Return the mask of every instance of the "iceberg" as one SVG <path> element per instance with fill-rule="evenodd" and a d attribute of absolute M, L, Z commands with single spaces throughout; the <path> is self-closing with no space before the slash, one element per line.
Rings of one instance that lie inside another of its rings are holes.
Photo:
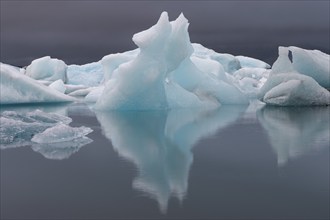
<path fill-rule="evenodd" d="M 167 109 L 168 105 L 165 92 L 165 79 L 168 72 L 176 68 L 187 55 L 192 52 L 192 48 L 186 48 L 192 45 L 182 43 L 182 37 L 190 36 L 177 33 L 187 29 L 188 25 L 187 21 L 182 15 L 172 24 L 169 22 L 167 13 L 162 13 L 160 18 L 156 25 L 153 26 L 149 29 L 133 35 L 133 40 L 140 49 L 139 54 L 131 61 L 121 64 L 112 74 L 112 76 L 106 84 L 102 94 L 96 103 L 95 108 L 101 110 L 108 110 L 112 109 L 131 110 L 160 109 Z M 177 53 L 174 53 L 175 48 Z"/>
<path fill-rule="evenodd" d="M 37 103 L 44 102 L 48 103 L 55 102 L 70 102 L 75 100 L 68 96 L 61 93 L 56 90 L 46 86 L 39 83 L 35 80 L 23 74 L 17 69 L 9 65 L 3 64 L 1 62 L 0 79 L 0 104 L 7 104 L 30 103 Z"/>
<path fill-rule="evenodd" d="M 270 75 L 268 79 L 260 90 L 259 95 L 265 103 L 270 105 L 287 106 L 317 105 L 330 105 L 330 92 L 321 86 L 312 78 L 306 75 L 300 73 L 295 70 L 288 56 L 289 49 L 284 47 L 279 47 L 279 56 L 273 65 Z"/>
<path fill-rule="evenodd" d="M 41 58 L 32 61 L 32 62 L 26 69 L 26 70 L 25 74 L 30 77 L 37 80 L 43 80 L 54 81 L 60 79 L 65 83 L 67 79 L 66 74 L 67 69 L 67 65 L 61 60 L 56 59 L 49 56 L 46 56 Z"/>
<path fill-rule="evenodd" d="M 101 60 L 83 65 L 68 65 L 63 61 L 46 56 L 35 60 L 25 69 L 1 64 L 1 97 L 0 104 L 6 104 L 75 101 L 74 97 L 79 96 L 80 100 L 87 103 L 95 103 L 94 108 L 101 111 L 116 110 L 158 110 L 182 108 L 216 108 L 224 104 L 235 104 L 246 105 L 258 99 L 269 105 L 287 106 L 310 105 L 329 105 L 329 95 L 330 79 L 330 56 L 318 50 L 307 50 L 296 47 L 279 47 L 279 56 L 272 67 L 263 61 L 250 57 L 219 53 L 198 43 L 191 43 L 188 31 L 189 22 L 182 13 L 176 20 L 170 22 L 167 12 L 163 12 L 155 25 L 146 30 L 135 34 L 132 39 L 138 48 L 133 50 L 104 56 Z"/>
<path fill-rule="evenodd" d="M 196 57 L 190 57 L 194 52 L 194 48 L 190 41 L 188 31 L 188 20 L 181 14 L 174 22 L 169 22 L 167 13 L 163 12 L 156 24 L 147 30 L 138 33 L 133 36 L 133 41 L 140 48 L 129 55 L 119 54 L 103 58 L 102 61 L 108 80 L 105 84 L 104 88 L 95 105 L 96 110 L 148 110 L 190 107 L 200 107 L 202 102 L 205 107 L 219 106 L 221 104 L 248 104 L 248 99 L 232 81 L 226 73 L 221 62 L 213 60 L 204 56 Z M 220 59 L 214 51 L 214 56 L 225 62 L 227 67 L 233 69 L 230 58 L 226 59 Z M 196 45 L 201 50 L 207 50 L 201 46 Z M 110 60 L 116 60 L 112 66 Z M 238 62 L 239 66 L 239 61 L 234 57 L 233 59 Z M 180 100 L 185 104 L 179 104 Z M 94 94 L 92 99 L 96 99 Z"/>

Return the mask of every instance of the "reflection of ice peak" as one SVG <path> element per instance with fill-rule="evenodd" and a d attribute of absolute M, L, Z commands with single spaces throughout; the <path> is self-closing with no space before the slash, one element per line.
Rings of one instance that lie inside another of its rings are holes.
<path fill-rule="evenodd" d="M 318 148 L 323 147 L 325 142 L 328 146 L 329 140 L 329 130 L 330 122 L 329 107 L 303 107 L 299 108 L 271 107 L 265 107 L 258 112 L 258 119 L 268 134 L 272 146 L 277 155 L 279 165 L 284 165 L 290 158 L 294 158 L 307 153 Z"/>
<path fill-rule="evenodd" d="M 97 118 L 101 125 L 104 135 L 111 140 L 113 147 L 121 157 L 133 162 L 138 167 L 138 175 L 133 182 L 133 188 L 143 192 L 158 202 L 161 212 L 166 213 L 169 199 L 174 195 L 181 203 L 187 193 L 188 185 L 189 170 L 193 160 L 191 149 L 201 138 L 212 134 L 219 129 L 224 127 L 236 120 L 245 108 L 231 107 L 227 106 L 216 110 L 192 110 L 160 111 L 96 112 Z"/>

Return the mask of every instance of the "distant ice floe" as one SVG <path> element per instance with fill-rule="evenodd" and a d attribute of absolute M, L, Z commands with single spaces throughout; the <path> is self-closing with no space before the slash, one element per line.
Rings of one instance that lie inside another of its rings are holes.
<path fill-rule="evenodd" d="M 25 113 L 20 113 L 12 111 L 5 111 L 1 113 L 0 120 L 0 148 L 3 149 L 27 146 L 31 146 L 34 150 L 43 154 L 46 158 L 53 159 L 64 159 L 69 157 L 73 153 L 79 150 L 83 146 L 93 141 L 85 136 L 93 131 L 92 129 L 83 126 L 79 127 L 72 127 L 68 125 L 73 120 L 69 117 L 53 113 L 46 113 L 39 110 Z"/>
<path fill-rule="evenodd" d="M 330 78 L 329 55 L 317 50 L 307 50 L 296 47 L 279 47 L 279 56 L 277 60 L 272 66 L 260 60 L 250 57 L 219 53 L 200 44 L 190 42 L 188 30 L 189 22 L 182 13 L 176 20 L 170 22 L 167 13 L 163 12 L 155 25 L 148 29 L 133 35 L 133 42 L 137 45 L 137 49 L 121 53 L 106 55 L 99 61 L 82 65 L 67 65 L 63 61 L 46 56 L 35 60 L 25 69 L 10 66 L 1 63 L 1 95 L 0 104 L 5 104 L 78 101 L 74 97 L 79 97 L 79 101 L 95 103 L 95 109 L 103 111 L 116 110 L 156 110 L 184 108 L 216 108 L 221 105 L 232 104 L 249 104 L 257 99 L 269 105 L 286 106 L 319 105 L 330 105 Z"/>

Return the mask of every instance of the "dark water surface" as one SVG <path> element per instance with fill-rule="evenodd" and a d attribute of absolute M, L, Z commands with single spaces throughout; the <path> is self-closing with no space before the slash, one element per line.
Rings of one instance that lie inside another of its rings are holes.
<path fill-rule="evenodd" d="M 0 111 L 11 110 L 22 112 L 37 109 L 67 115 L 73 119 L 71 126 L 90 126 L 94 131 L 87 136 L 94 141 L 74 151 L 69 149 L 41 151 L 29 146 L 1 150 L 1 219 L 103 219 L 120 218 L 159 219 L 163 218 L 218 219 L 329 219 L 329 107 L 315 108 L 284 108 L 233 106 L 224 106 L 217 110 L 192 110 L 145 112 L 122 112 L 94 113 L 86 105 L 75 104 L 60 106 L 2 107 Z"/>

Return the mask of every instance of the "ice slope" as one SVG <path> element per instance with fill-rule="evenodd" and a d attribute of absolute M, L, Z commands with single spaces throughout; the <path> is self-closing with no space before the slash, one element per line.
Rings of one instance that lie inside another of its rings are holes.
<path fill-rule="evenodd" d="M 17 69 L 9 65 L 0 63 L 1 70 L 0 75 L 1 78 L 0 83 L 0 104 L 8 104 L 29 103 L 33 103 L 48 102 L 46 103 L 55 102 L 67 102 L 74 101 L 74 99 L 68 96 L 61 93 L 56 90 L 46 86 L 39 83 L 35 80 L 23 74 Z"/>

